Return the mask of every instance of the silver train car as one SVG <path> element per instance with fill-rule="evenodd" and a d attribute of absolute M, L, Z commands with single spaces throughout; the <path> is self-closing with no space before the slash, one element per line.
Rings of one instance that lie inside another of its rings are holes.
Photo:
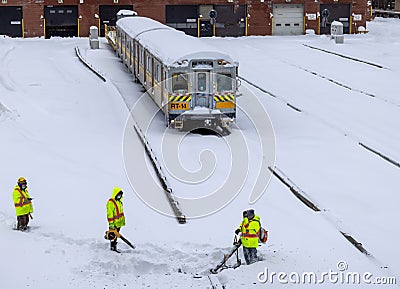
<path fill-rule="evenodd" d="M 141 17 L 128 17 L 118 20 L 114 34 L 115 39 L 108 40 L 133 75 L 143 86 L 160 109 L 164 112 L 166 124 L 178 129 L 190 130 L 196 128 L 227 129 L 236 117 L 236 104 L 238 65 L 230 56 L 206 44 L 199 39 L 183 33 L 149 18 Z"/>

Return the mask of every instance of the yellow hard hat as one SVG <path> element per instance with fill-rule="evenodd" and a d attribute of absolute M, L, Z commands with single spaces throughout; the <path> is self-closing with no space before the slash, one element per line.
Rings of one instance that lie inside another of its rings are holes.
<path fill-rule="evenodd" d="M 20 177 L 18 180 L 18 183 L 26 183 L 26 179 L 24 177 Z"/>

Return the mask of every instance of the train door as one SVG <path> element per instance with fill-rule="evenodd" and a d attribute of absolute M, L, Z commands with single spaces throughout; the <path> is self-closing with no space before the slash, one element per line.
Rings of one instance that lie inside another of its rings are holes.
<path fill-rule="evenodd" d="M 144 49 L 143 47 L 143 83 L 146 88 L 147 72 L 147 53 Z"/>
<path fill-rule="evenodd" d="M 140 60 L 140 48 L 138 43 L 136 41 L 135 43 L 135 54 L 136 52 L 135 57 L 135 64 L 134 64 L 136 68 L 135 73 L 135 75 L 138 79 L 139 75 L 139 71 L 140 72 L 139 68 Z"/>
<path fill-rule="evenodd" d="M 210 86 L 210 71 L 206 70 L 202 70 L 200 71 L 196 71 L 195 74 L 195 82 L 194 80 L 196 94 L 194 106 L 203 107 L 212 108 L 212 99 L 211 95 L 212 89 Z"/>
<path fill-rule="evenodd" d="M 129 43 L 129 69 L 132 73 L 133 71 L 132 63 L 134 50 L 133 42 L 130 38 Z"/>

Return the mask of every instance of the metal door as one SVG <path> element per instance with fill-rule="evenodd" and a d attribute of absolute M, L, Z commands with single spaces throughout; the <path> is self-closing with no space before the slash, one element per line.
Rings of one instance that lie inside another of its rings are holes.
<path fill-rule="evenodd" d="M 20 6 L 7 6 L 3 7 L 0 7 L 0 35 L 6 35 L 12 37 L 22 37 L 22 7 Z"/>
<path fill-rule="evenodd" d="M 204 70 L 200 71 L 195 72 L 195 102 L 195 106 L 203 107 L 212 108 L 211 88 L 210 85 L 210 71 Z"/>
<path fill-rule="evenodd" d="M 46 6 L 44 9 L 45 18 L 46 22 L 46 38 L 49 38 L 53 36 L 66 37 L 72 37 L 78 35 L 78 6 L 64 6 L 58 5 L 60 6 Z"/>
<path fill-rule="evenodd" d="M 117 21 L 116 16 L 117 12 L 121 10 L 133 10 L 133 5 L 99 5 L 100 28 L 100 36 L 104 36 L 104 24 L 106 24 L 109 26 L 115 26 Z"/>
<path fill-rule="evenodd" d="M 189 35 L 196 36 L 198 32 L 197 29 L 198 9 L 197 5 L 166 5 L 166 25 L 167 25 L 176 29 L 184 32 Z"/>
<path fill-rule="evenodd" d="M 274 4 L 273 7 L 274 22 L 273 31 L 273 35 L 302 35 L 304 32 L 304 6 L 301 4 Z"/>
<path fill-rule="evenodd" d="M 210 22 L 210 20 L 200 20 L 200 37 L 212 37 L 213 35 L 213 26 Z"/>
<path fill-rule="evenodd" d="M 343 33 L 348 34 L 350 31 L 350 4 L 320 4 L 320 34 L 330 34 L 331 23 L 334 21 L 340 21 L 343 25 Z"/>
<path fill-rule="evenodd" d="M 216 26 L 216 36 L 230 36 L 234 37 L 239 36 L 245 36 L 245 31 L 246 5 L 235 5 L 229 4 L 231 5 L 214 5 L 214 9 L 217 11 Z"/>

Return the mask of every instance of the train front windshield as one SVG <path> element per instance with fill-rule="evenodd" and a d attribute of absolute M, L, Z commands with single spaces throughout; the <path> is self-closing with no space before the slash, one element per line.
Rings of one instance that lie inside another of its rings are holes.
<path fill-rule="evenodd" d="M 219 92 L 228 91 L 232 91 L 232 79 L 230 74 L 222 74 L 218 73 L 216 76 L 217 87 L 217 91 Z"/>
<path fill-rule="evenodd" d="M 188 91 L 188 82 L 187 80 L 188 78 L 186 73 L 181 73 L 179 74 L 174 74 L 172 77 L 172 89 L 173 93 L 187 93 Z"/>

